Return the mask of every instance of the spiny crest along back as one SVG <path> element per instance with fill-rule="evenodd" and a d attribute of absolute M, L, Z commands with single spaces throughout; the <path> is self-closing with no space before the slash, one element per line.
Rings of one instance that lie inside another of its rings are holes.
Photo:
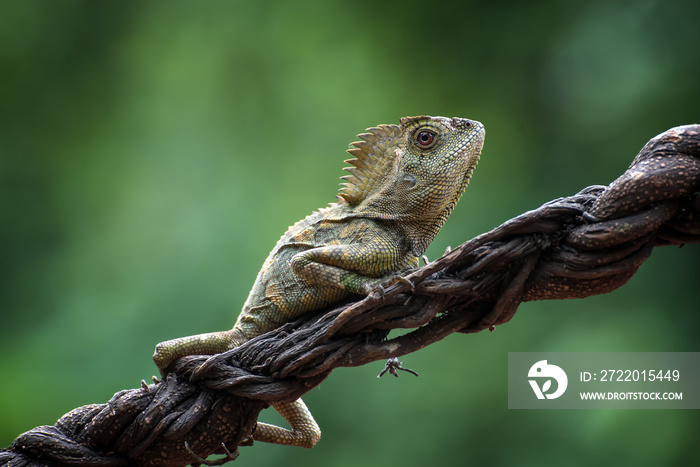
<path fill-rule="evenodd" d="M 381 125 L 366 129 L 367 133 L 357 135 L 361 140 L 350 144 L 356 147 L 346 151 L 355 158 L 344 160 L 353 166 L 343 168 L 351 174 L 341 177 L 345 182 L 341 183 L 342 187 L 337 197 L 339 203 L 345 201 L 353 205 L 357 205 L 372 193 L 376 192 L 383 183 L 386 175 L 392 168 L 395 163 L 396 157 L 395 151 L 398 146 L 398 140 L 401 135 L 401 128 L 396 125 Z"/>

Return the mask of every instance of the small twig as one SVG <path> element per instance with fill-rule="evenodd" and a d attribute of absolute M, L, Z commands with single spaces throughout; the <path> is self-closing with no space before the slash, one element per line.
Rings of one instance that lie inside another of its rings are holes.
<path fill-rule="evenodd" d="M 388 372 L 395 377 L 399 376 L 396 370 L 404 371 L 414 375 L 418 378 L 418 373 L 413 370 L 406 368 L 402 367 L 402 361 L 401 363 L 396 356 L 387 360 L 384 368 L 376 378 L 381 378 L 384 374 Z"/>

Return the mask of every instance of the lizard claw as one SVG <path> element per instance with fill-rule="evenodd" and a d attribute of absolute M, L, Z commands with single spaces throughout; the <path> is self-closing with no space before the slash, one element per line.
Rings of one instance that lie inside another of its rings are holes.
<path fill-rule="evenodd" d="M 415 293 L 415 284 L 410 280 L 404 277 L 400 277 L 397 279 L 397 283 L 401 283 L 408 286 L 413 294 L 414 291 Z"/>
<path fill-rule="evenodd" d="M 368 294 L 372 299 L 377 300 L 379 300 L 381 304 L 382 303 L 384 302 L 386 290 L 384 286 L 380 285 L 380 286 L 374 289 Z"/>
<path fill-rule="evenodd" d="M 388 289 L 397 284 L 403 284 L 409 287 L 411 292 L 415 292 L 415 286 L 411 280 L 399 275 L 395 275 L 379 284 L 376 288 L 372 289 L 368 294 L 370 296 L 374 299 L 383 302 Z"/>

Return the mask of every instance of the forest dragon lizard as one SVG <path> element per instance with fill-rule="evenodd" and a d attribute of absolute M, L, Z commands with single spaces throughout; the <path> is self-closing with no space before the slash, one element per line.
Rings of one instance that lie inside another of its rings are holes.
<path fill-rule="evenodd" d="M 458 118 L 418 116 L 401 118 L 400 125 L 378 125 L 357 136 L 363 141 L 352 143 L 350 164 L 335 203 L 318 210 L 290 227 L 278 242 L 264 263 L 238 319 L 231 330 L 190 336 L 157 344 L 154 361 L 164 371 L 173 360 L 188 355 L 208 355 L 223 352 L 295 319 L 304 313 L 326 307 L 355 294 L 367 295 L 403 279 L 401 275 L 418 265 L 418 261 L 439 231 L 466 187 L 480 155 L 485 134 L 483 125 L 476 121 Z M 320 429 L 302 400 L 271 404 L 290 424 L 292 431 L 259 421 L 253 433 L 254 440 L 306 447 L 313 447 L 321 436 Z"/>

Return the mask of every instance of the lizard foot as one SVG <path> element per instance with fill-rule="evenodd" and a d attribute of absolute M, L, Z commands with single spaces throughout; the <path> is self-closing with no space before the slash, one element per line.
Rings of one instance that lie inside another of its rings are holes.
<path fill-rule="evenodd" d="M 371 290 L 367 291 L 367 295 L 373 298 L 373 299 L 378 300 L 382 303 L 384 302 L 385 296 L 389 288 L 397 284 L 403 284 L 409 287 L 411 293 L 415 293 L 415 284 L 411 281 L 403 276 L 397 275 L 393 275 L 387 279 L 382 280 L 380 284 Z"/>

